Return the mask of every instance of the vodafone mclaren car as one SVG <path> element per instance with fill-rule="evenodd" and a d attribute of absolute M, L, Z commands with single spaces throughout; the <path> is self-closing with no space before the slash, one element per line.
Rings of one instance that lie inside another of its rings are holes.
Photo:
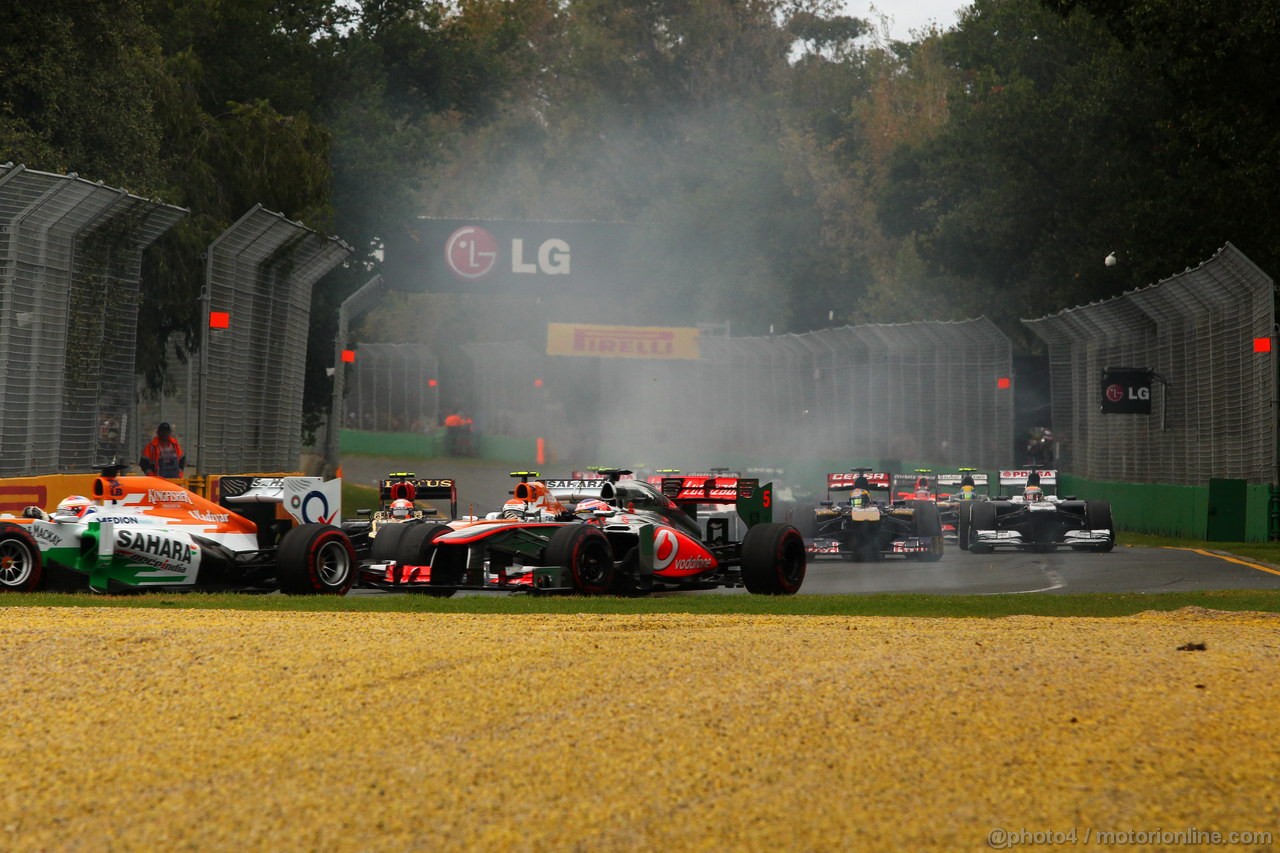
<path fill-rule="evenodd" d="M 404 559 L 378 579 L 375 566 L 365 575 L 366 583 L 384 589 L 446 595 L 458 590 L 633 595 L 664 589 L 698 589 L 745 586 L 749 592 L 761 594 L 795 594 L 804 580 L 806 565 L 804 541 L 794 526 L 771 522 L 772 486 L 754 479 L 677 477 L 663 479 L 660 489 L 642 480 L 625 479 L 631 472 L 617 469 L 601 471 L 602 477 L 519 482 L 503 511 L 483 520 L 431 526 L 418 553 L 401 552 Z M 732 503 L 748 528 L 740 542 L 730 538 L 727 519 L 710 519 L 705 533 L 694 516 L 696 506 Z"/>
<path fill-rule="evenodd" d="M 219 481 L 223 503 L 216 503 L 164 479 L 145 476 L 118 476 L 118 469 L 109 469 L 93 483 L 91 496 L 66 498 L 52 513 L 28 506 L 21 523 L 0 523 L 0 589 L 37 590 L 51 582 L 60 587 L 87 587 L 94 592 L 113 593 L 147 590 L 235 590 L 308 594 L 346 594 L 357 575 L 357 556 L 348 535 L 333 524 L 340 512 L 340 481 L 305 477 L 262 478 L 224 477 Z"/>
<path fill-rule="evenodd" d="M 1009 470 L 1000 472 L 999 483 L 1001 488 L 1021 489 L 1020 493 L 987 501 L 962 504 L 959 517 L 962 546 L 975 553 L 985 553 L 997 548 L 1043 551 L 1051 551 L 1060 546 L 1070 546 L 1073 550 L 1104 552 L 1112 550 L 1116 541 L 1110 502 L 1059 497 L 1055 493 L 1058 473 L 1053 470 Z"/>
<path fill-rule="evenodd" d="M 857 561 L 875 560 L 885 556 L 900 556 L 927 561 L 941 560 L 944 546 L 939 510 L 932 497 L 893 499 L 894 478 L 888 473 L 859 468 L 847 473 L 831 473 L 827 475 L 828 497 L 815 511 L 815 532 L 807 547 L 808 553 L 816 557 L 828 556 Z M 832 500 L 830 494 L 849 492 L 847 502 Z M 875 500 L 873 492 L 884 493 L 884 499 Z"/>

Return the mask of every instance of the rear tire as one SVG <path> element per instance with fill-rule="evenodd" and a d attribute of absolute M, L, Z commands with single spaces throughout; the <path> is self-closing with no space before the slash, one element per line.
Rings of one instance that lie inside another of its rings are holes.
<path fill-rule="evenodd" d="M 43 569 L 42 557 L 38 544 L 29 532 L 21 526 L 4 522 L 0 527 L 0 591 L 32 592 L 42 587 Z"/>
<path fill-rule="evenodd" d="M 969 540 L 971 523 L 971 516 L 974 504 L 970 502 L 959 502 L 957 506 L 957 544 L 961 550 L 968 550 L 970 544 Z"/>
<path fill-rule="evenodd" d="M 766 523 L 755 525 L 748 529 L 741 546 L 741 577 L 746 588 L 751 594 L 772 595 L 793 595 L 801 588 L 806 572 L 806 551 L 803 538 L 797 528 L 789 524 Z"/>
<path fill-rule="evenodd" d="M 325 524 L 304 524 L 290 530 L 282 538 L 277 551 L 277 572 L 280 589 L 287 594 L 313 595 L 317 594 L 346 595 L 354 583 L 357 567 L 357 558 L 351 541 L 340 528 Z"/>
<path fill-rule="evenodd" d="M 935 502 L 921 500 L 915 502 L 914 523 L 916 536 L 942 537 L 942 526 L 940 512 Z"/>
<path fill-rule="evenodd" d="M 614 586 L 615 569 L 612 549 L 605 535 L 595 526 L 578 523 L 571 523 L 557 530 L 552 536 L 546 548 L 544 561 L 546 565 L 568 568 L 575 591 L 583 595 L 602 595 L 610 593 Z"/>

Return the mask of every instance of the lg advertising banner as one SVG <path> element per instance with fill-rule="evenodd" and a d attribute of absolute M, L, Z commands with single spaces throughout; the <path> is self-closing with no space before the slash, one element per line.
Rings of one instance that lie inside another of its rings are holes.
<path fill-rule="evenodd" d="M 541 294 L 566 291 L 592 292 L 610 288 L 619 281 L 633 226 L 623 223 L 439 219 L 419 218 L 385 240 L 382 278 L 388 288 L 406 291 Z"/>
<path fill-rule="evenodd" d="M 1151 390 L 1153 382 L 1153 373 L 1152 369 L 1127 368 L 1106 368 L 1103 373 L 1102 384 L 1101 413 L 1150 414 L 1152 409 L 1151 402 Z"/>
<path fill-rule="evenodd" d="M 653 327 L 611 326 L 549 323 L 547 355 L 591 356 L 609 358 L 684 359 L 699 359 L 699 329 L 691 327 Z"/>

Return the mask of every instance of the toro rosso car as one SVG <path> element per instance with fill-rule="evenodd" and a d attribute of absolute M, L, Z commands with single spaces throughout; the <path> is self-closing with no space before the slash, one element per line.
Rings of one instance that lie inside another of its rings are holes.
<path fill-rule="evenodd" d="M 983 554 L 997 548 L 1043 551 L 1051 551 L 1060 546 L 1070 546 L 1073 550 L 1104 552 L 1112 550 L 1116 541 L 1110 502 L 1058 497 L 1045 489 L 1056 490 L 1057 472 L 1053 470 L 1009 470 L 1000 472 L 1000 487 L 1022 488 L 1021 493 L 988 501 L 979 501 L 963 504 L 960 510 L 960 535 L 970 551 Z"/>
<path fill-rule="evenodd" d="M 944 546 L 939 510 L 932 497 L 892 499 L 888 493 L 883 500 L 873 499 L 872 491 L 890 493 L 893 488 L 893 477 L 888 473 L 859 468 L 847 473 L 830 473 L 827 478 L 829 496 L 834 492 L 849 492 L 848 502 L 825 500 L 815 512 L 815 535 L 806 548 L 811 556 L 831 556 L 854 561 L 876 560 L 884 556 L 900 556 L 927 561 L 941 560 Z"/>
<path fill-rule="evenodd" d="M 118 476 L 118 469 L 109 469 L 92 484 L 92 497 L 68 497 L 51 513 L 28 506 L 22 523 L 0 523 L 0 589 L 33 591 L 54 580 L 61 587 L 87 586 L 91 591 L 113 593 L 146 590 L 211 590 L 280 591 L 303 594 L 346 594 L 357 575 L 357 556 L 348 535 L 335 524 L 340 510 L 340 481 L 306 477 L 261 478 L 225 477 L 220 480 L 223 503 L 216 503 L 164 479 L 145 476 Z"/>
<path fill-rule="evenodd" d="M 382 588 L 442 595 L 463 589 L 634 595 L 662 589 L 699 589 L 742 586 L 756 594 L 795 594 L 804 580 L 806 565 L 804 542 L 794 526 L 771 522 L 772 486 L 754 479 L 680 477 L 664 478 L 660 489 L 642 480 L 624 479 L 631 472 L 615 469 L 600 472 L 604 477 L 545 481 L 526 480 L 518 484 L 499 517 L 447 525 L 422 526 L 422 548 L 415 553 L 402 545 L 402 561 L 381 582 L 366 574 L 367 582 Z M 705 533 L 692 513 L 704 504 L 733 504 L 748 527 L 741 541 L 731 539 L 727 519 L 710 519 Z"/>

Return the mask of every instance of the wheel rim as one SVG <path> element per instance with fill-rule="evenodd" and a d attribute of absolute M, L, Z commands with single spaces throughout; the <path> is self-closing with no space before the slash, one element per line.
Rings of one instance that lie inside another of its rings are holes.
<path fill-rule="evenodd" d="M 601 586 L 608 582 L 612 568 L 612 561 L 606 547 L 597 542 L 590 542 L 583 548 L 576 567 L 577 575 L 584 586 Z"/>
<path fill-rule="evenodd" d="M 789 536 L 783 547 L 779 567 L 780 575 L 788 584 L 793 586 L 799 583 L 803 576 L 806 564 L 806 558 L 803 540 L 798 537 Z"/>
<path fill-rule="evenodd" d="M 11 539 L 0 544 L 0 582 L 3 586 L 14 587 L 20 586 L 28 580 L 34 568 L 34 561 L 30 549 L 21 542 L 15 539 Z"/>
<path fill-rule="evenodd" d="M 323 544 L 317 554 L 317 576 L 326 587 L 339 587 L 345 583 L 351 571 L 351 562 L 349 553 L 342 543 L 337 540 Z"/>

